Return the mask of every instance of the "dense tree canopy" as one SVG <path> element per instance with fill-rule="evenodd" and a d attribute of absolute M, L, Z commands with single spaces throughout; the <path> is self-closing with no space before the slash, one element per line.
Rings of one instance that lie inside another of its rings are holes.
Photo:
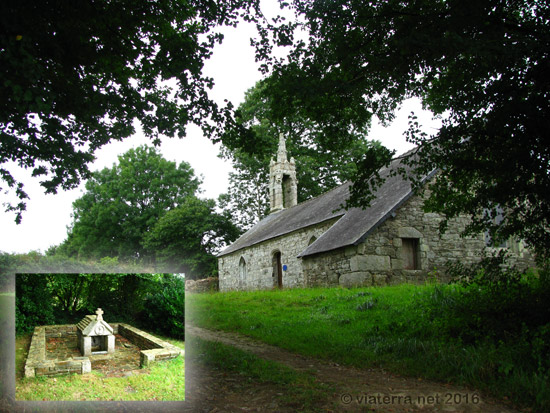
<path fill-rule="evenodd" d="M 301 202 L 327 191 L 349 179 L 356 173 L 356 161 L 370 148 L 380 146 L 376 143 L 365 140 L 366 126 L 347 135 L 350 140 L 340 141 L 338 146 L 327 146 L 324 131 L 319 123 L 302 117 L 301 113 L 289 114 L 283 119 L 278 119 L 271 105 L 271 97 L 265 92 L 270 79 L 259 82 L 246 92 L 244 101 L 235 112 L 235 125 L 226 129 L 222 139 L 223 144 L 221 156 L 232 161 L 235 172 L 230 174 L 230 185 L 228 193 L 221 197 L 221 205 L 229 209 L 242 227 L 246 229 L 268 213 L 269 207 L 268 185 L 269 177 L 269 161 L 276 156 L 279 134 L 283 133 L 286 138 L 288 157 L 295 157 L 298 185 L 298 201 Z"/>
<path fill-rule="evenodd" d="M 264 38 L 257 42 L 257 54 L 264 62 L 264 71 L 270 71 L 268 90 L 274 112 L 280 120 L 298 113 L 301 117 L 320 123 L 329 146 L 338 147 L 340 137 L 351 130 L 363 128 L 374 115 L 390 121 L 394 111 L 406 97 L 420 97 L 427 108 L 443 118 L 443 126 L 434 136 L 425 133 L 415 119 L 411 119 L 408 138 L 421 147 L 421 156 L 410 160 L 421 174 L 438 166 L 441 174 L 432 185 L 432 194 L 426 206 L 449 217 L 467 212 L 473 219 L 470 231 L 490 230 L 495 242 L 513 235 L 524 239 L 542 254 L 550 250 L 550 148 L 547 141 L 550 128 L 550 60 L 550 6 L 548 2 L 532 0 L 517 1 L 495 0 L 458 1 L 422 0 L 407 2 L 392 0 L 364 2 L 353 0 L 296 0 L 289 2 L 301 23 L 278 24 L 263 29 Z M 292 30 L 298 24 L 305 32 L 305 40 L 295 40 L 288 61 L 274 59 L 270 54 L 273 42 L 290 43 Z M 369 184 L 356 179 L 354 187 L 366 196 L 369 192 L 360 190 Z M 499 211 L 503 218 L 499 225 L 494 225 Z M 371 171 L 382 165 L 371 163 Z"/>
<path fill-rule="evenodd" d="M 231 213 L 232 218 L 236 225 L 244 231 L 248 229 L 257 222 L 269 212 L 268 184 L 269 177 L 268 160 L 251 155 L 243 151 L 236 150 L 232 155 L 226 154 L 232 161 L 232 165 L 235 172 L 229 172 L 229 182 L 228 191 L 220 195 L 218 199 L 220 208 Z"/>
<path fill-rule="evenodd" d="M 85 194 L 73 203 L 73 222 L 66 241 L 53 252 L 71 256 L 85 258 L 117 257 L 123 259 L 144 257 L 143 237 L 167 211 L 185 203 L 186 199 L 198 193 L 200 182 L 190 165 L 184 162 L 178 164 L 164 159 L 158 151 L 151 147 L 142 146 L 131 150 L 119 157 L 119 163 L 92 174 L 91 178 L 87 181 Z"/>
<path fill-rule="evenodd" d="M 231 215 L 227 212 L 220 214 L 215 211 L 215 200 L 204 200 L 189 196 L 180 206 L 167 212 L 160 219 L 144 237 L 144 246 L 155 259 L 158 266 L 166 266 L 172 270 L 185 273 L 187 278 L 203 278 L 217 274 L 217 259 L 215 255 L 225 246 L 236 239 L 240 233 L 237 227 L 233 224 Z"/>
<path fill-rule="evenodd" d="M 112 140 L 120 140 L 134 134 L 134 120 L 139 120 L 145 134 L 157 143 L 159 135 L 184 136 L 187 123 L 193 122 L 207 128 L 206 119 L 221 123 L 226 110 L 218 107 L 208 96 L 207 91 L 214 82 L 202 74 L 203 62 L 211 55 L 213 46 L 224 37 L 216 31 L 220 26 L 233 25 L 242 18 L 249 20 L 258 17 L 258 0 L 218 1 L 214 0 L 118 1 L 36 1 L 22 0 L 0 2 L 0 169 L 1 189 L 14 191 L 21 203 L 6 203 L 7 210 L 16 211 L 16 222 L 20 221 L 27 196 L 22 183 L 17 181 L 11 170 L 13 163 L 31 170 L 33 176 L 40 177 L 46 193 L 56 193 L 58 188 L 74 188 L 82 178 L 90 177 L 87 165 L 93 160 L 95 150 Z"/>
<path fill-rule="evenodd" d="M 37 325 L 48 325 L 54 323 L 53 301 L 51 292 L 48 288 L 48 281 L 46 275 L 26 274 L 18 274 L 16 285 L 16 332 L 31 331 Z"/>

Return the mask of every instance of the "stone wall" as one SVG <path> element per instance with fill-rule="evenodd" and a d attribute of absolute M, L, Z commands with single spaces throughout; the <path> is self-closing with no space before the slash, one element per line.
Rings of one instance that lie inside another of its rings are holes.
<path fill-rule="evenodd" d="M 464 264 L 471 264 L 480 260 L 482 252 L 494 252 L 495 248 L 487 248 L 482 234 L 471 237 L 460 237 L 470 219 L 464 216 L 449 220 L 446 232 L 440 235 L 439 225 L 443 218 L 440 214 L 423 212 L 423 199 L 414 195 L 400 207 L 395 213 L 376 229 L 360 244 L 301 258 L 296 258 L 309 244 L 313 236 L 318 238 L 336 222 L 338 218 L 263 242 L 220 258 L 219 267 L 220 291 L 270 289 L 278 286 L 272 263 L 274 252 L 281 251 L 282 264 L 287 266 L 287 271 L 283 271 L 283 287 L 380 285 L 423 282 L 430 276 L 444 282 L 449 280 L 445 271 L 448 261 L 459 261 Z M 524 268 L 535 264 L 531 254 L 519 243 L 510 241 L 508 250 L 512 253 L 511 263 Z M 415 245 L 415 269 L 407 269 L 404 241 Z M 246 264 L 246 272 L 240 271 L 239 265 L 242 258 Z"/>
<path fill-rule="evenodd" d="M 423 199 L 415 195 L 396 211 L 395 216 L 387 220 L 370 234 L 363 243 L 326 253 L 304 258 L 303 263 L 306 286 L 344 286 L 397 284 L 407 282 L 415 283 L 423 282 L 429 277 L 436 277 L 441 281 L 449 281 L 445 269 L 448 261 L 459 261 L 464 264 L 471 264 L 478 261 L 486 247 L 483 235 L 462 238 L 460 234 L 469 222 L 469 217 L 460 217 L 450 220 L 446 232 L 440 236 L 439 223 L 444 219 L 440 215 L 433 213 L 425 213 L 422 209 Z M 405 269 L 405 252 L 403 246 L 403 239 L 417 240 L 417 269 Z M 518 244 L 509 250 L 514 253 L 515 263 L 525 266 L 534 264 L 529 252 Z"/>
<path fill-rule="evenodd" d="M 281 252 L 281 264 L 287 268 L 283 273 L 282 281 L 283 287 L 297 287 L 304 286 L 305 282 L 302 269 L 302 260 L 296 257 L 309 245 L 312 237 L 318 238 L 335 223 L 337 219 L 332 219 L 326 221 L 255 245 L 250 247 L 219 258 L 219 285 L 220 291 L 237 290 L 250 290 L 271 289 L 277 287 L 277 278 L 274 273 L 273 266 L 273 256 L 277 251 Z M 240 271 L 239 264 L 242 258 L 244 259 L 246 270 L 244 274 Z"/>
<path fill-rule="evenodd" d="M 119 334 L 118 330 L 119 326 L 119 323 L 109 323 L 109 324 L 113 329 L 113 334 Z"/>
<path fill-rule="evenodd" d="M 45 361 L 45 352 L 46 348 L 45 333 L 45 327 L 35 327 L 31 340 L 31 342 L 25 366 L 25 377 L 35 377 L 35 371 L 37 366 L 41 364 Z"/>
<path fill-rule="evenodd" d="M 35 327 L 25 366 L 25 377 L 48 376 L 56 376 L 71 373 L 77 373 L 82 374 L 91 372 L 91 363 L 89 357 L 75 357 L 65 360 L 46 360 L 46 337 L 60 337 L 66 330 L 69 335 L 74 334 L 76 338 L 76 326 L 61 325 L 59 326 L 41 326 Z"/>
<path fill-rule="evenodd" d="M 180 348 L 162 340 L 134 327 L 120 323 L 118 329 L 119 333 L 141 349 L 140 356 L 140 361 L 141 367 L 147 367 L 152 363 L 157 361 L 166 360 L 178 357 L 181 353 L 182 356 L 184 352 Z"/>
<path fill-rule="evenodd" d="M 75 338 L 77 334 L 77 330 L 76 325 L 54 325 L 50 326 L 44 326 L 45 330 L 45 337 L 48 338 L 54 337 L 59 338 L 57 337 L 75 336 Z"/>
<path fill-rule="evenodd" d="M 186 292 L 206 292 L 219 291 L 219 279 L 216 277 L 208 277 L 208 278 L 197 280 L 186 280 L 185 284 L 185 288 Z"/>
<path fill-rule="evenodd" d="M 157 340 L 152 336 L 140 330 L 125 324 L 119 324 L 119 334 L 126 338 L 141 349 L 151 349 L 160 348 L 163 346 L 155 341 Z"/>

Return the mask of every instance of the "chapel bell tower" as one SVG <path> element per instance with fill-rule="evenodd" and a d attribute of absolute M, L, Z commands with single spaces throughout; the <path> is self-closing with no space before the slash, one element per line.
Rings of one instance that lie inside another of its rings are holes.
<path fill-rule="evenodd" d="M 297 205 L 297 184 L 295 160 L 292 158 L 288 161 L 287 156 L 285 139 L 282 133 L 279 136 L 279 143 L 276 162 L 272 158 L 270 162 L 270 180 L 269 184 L 270 202 L 270 211 L 271 213 Z"/>

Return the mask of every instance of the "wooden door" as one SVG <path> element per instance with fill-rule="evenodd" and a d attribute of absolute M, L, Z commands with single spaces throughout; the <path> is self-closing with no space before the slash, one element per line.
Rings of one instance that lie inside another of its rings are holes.
<path fill-rule="evenodd" d="M 409 270 L 414 270 L 419 269 L 418 260 L 418 240 L 410 238 L 403 238 L 402 241 L 402 250 L 403 268 Z"/>

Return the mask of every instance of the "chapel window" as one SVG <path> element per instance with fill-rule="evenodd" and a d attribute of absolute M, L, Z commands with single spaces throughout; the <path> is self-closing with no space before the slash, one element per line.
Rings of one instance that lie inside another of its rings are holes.
<path fill-rule="evenodd" d="M 402 238 L 402 250 L 403 268 L 407 270 L 416 270 L 420 269 L 419 248 L 419 238 Z"/>
<path fill-rule="evenodd" d="M 241 257 L 239 263 L 239 277 L 242 282 L 245 282 L 247 273 L 246 262 L 244 258 L 244 257 Z"/>

